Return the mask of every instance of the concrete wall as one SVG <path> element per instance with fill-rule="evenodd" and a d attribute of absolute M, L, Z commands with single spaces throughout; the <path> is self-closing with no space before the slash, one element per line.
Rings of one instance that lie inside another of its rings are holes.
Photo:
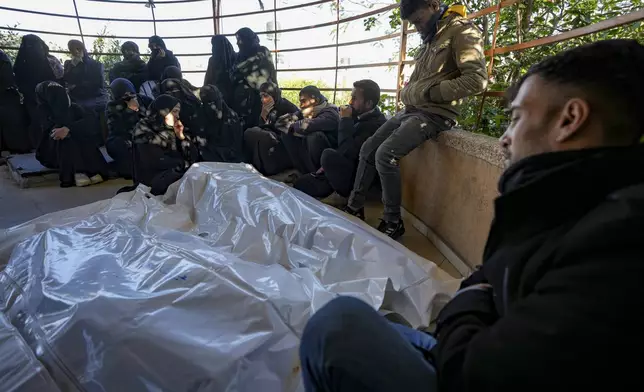
<path fill-rule="evenodd" d="M 423 224 L 427 226 L 432 236 L 438 236 L 466 265 L 470 268 L 480 264 L 483 251 L 493 216 L 494 199 L 498 196 L 497 185 L 503 170 L 503 158 L 496 139 L 486 136 L 458 130 L 441 133 L 438 141 L 429 141 L 401 161 L 403 189 L 403 207 Z M 465 275 L 463 268 L 458 269 Z"/>

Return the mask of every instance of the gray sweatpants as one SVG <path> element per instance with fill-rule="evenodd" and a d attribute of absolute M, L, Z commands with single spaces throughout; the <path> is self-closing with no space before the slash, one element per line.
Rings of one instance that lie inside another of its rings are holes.
<path fill-rule="evenodd" d="M 364 143 L 361 149 L 359 163 L 353 189 L 349 201 L 348 206 L 354 210 L 364 207 L 366 193 L 372 184 L 377 171 L 380 177 L 382 189 L 382 201 L 384 205 L 383 221 L 396 222 L 400 220 L 401 216 L 400 208 L 402 195 L 399 160 L 408 154 L 427 140 L 436 138 L 440 132 L 450 129 L 455 123 L 451 120 L 438 115 L 419 112 L 407 113 L 401 112 L 389 120 L 378 129 L 375 134 Z"/>

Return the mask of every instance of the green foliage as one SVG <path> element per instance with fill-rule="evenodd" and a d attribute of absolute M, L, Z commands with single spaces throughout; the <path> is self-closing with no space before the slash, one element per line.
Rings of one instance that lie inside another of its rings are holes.
<path fill-rule="evenodd" d="M 324 82 L 319 80 L 315 80 L 298 78 L 291 78 L 293 79 L 282 80 L 281 78 L 279 83 L 282 90 L 282 96 L 287 99 L 291 102 L 298 106 L 299 106 L 299 90 L 303 88 L 307 86 L 311 85 L 315 86 L 319 88 L 332 88 Z M 297 91 L 293 90 L 285 91 L 286 88 L 294 88 L 298 89 Z"/>
<path fill-rule="evenodd" d="M 501 10 L 497 35 L 496 47 L 502 47 L 530 41 L 590 25 L 611 18 L 629 13 L 644 7 L 644 0 L 523 0 L 514 5 Z M 644 44 L 644 26 L 641 21 L 576 39 L 520 51 L 495 56 L 493 69 L 488 89 L 492 91 L 502 91 L 515 82 L 534 64 L 561 51 L 594 41 L 615 38 L 632 38 Z M 463 128 L 497 137 L 503 133 L 507 122 L 502 99 L 495 97 L 487 97 L 479 120 L 481 97 L 472 97 L 464 103 L 459 121 Z M 485 49 L 490 49 L 492 45 L 496 12 L 473 20 L 482 31 Z M 459 3 L 467 5 L 469 13 L 496 5 L 497 0 L 443 0 L 445 4 Z M 399 10 L 395 10 L 390 17 L 389 24 L 393 32 L 401 26 Z M 419 48 L 408 48 L 407 56 L 413 59 Z M 373 28 L 375 22 L 365 20 L 365 27 Z"/>
<path fill-rule="evenodd" d="M 0 30 L 0 47 L 8 47 L 19 48 L 21 41 L 21 36 L 14 31 L 10 31 Z M 13 63 L 17 54 L 17 50 L 13 49 L 2 49 L 10 58 Z M 17 27 L 17 24 L 12 27 Z"/>
<path fill-rule="evenodd" d="M 395 96 L 384 94 L 382 96 L 381 94 L 380 102 L 378 106 L 382 112 L 386 115 L 393 116 L 396 112 L 397 110 L 395 102 Z"/>
<path fill-rule="evenodd" d="M 109 79 L 109 72 L 114 65 L 122 60 L 120 53 L 121 44 L 118 39 L 111 38 L 106 26 L 105 26 L 98 35 L 100 36 L 94 40 L 91 51 L 93 59 L 103 64 L 104 68 L 105 78 L 107 82 Z"/>

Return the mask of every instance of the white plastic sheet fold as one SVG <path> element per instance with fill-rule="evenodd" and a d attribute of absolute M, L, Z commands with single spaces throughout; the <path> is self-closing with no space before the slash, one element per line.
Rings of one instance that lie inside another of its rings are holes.
<path fill-rule="evenodd" d="M 414 325 L 427 325 L 437 305 L 446 301 L 458 284 L 436 267 L 364 225 L 292 189 L 262 177 L 246 165 L 204 164 L 194 165 L 179 183 L 174 184 L 163 198 L 151 198 L 144 188 L 90 205 L 48 215 L 0 233 L 0 265 L 8 264 L 0 276 L 0 308 L 45 366 L 61 390 L 116 391 L 301 391 L 298 354 L 300 336 L 310 315 L 338 294 L 360 297 L 375 308 L 385 308 L 400 313 Z M 11 384 L 0 384 L 0 390 L 10 390 Z M 9 349 L 1 344 L 0 357 Z"/>

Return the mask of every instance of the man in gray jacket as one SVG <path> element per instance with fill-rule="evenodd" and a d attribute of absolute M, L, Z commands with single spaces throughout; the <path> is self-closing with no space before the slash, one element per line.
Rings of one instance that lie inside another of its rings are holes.
<path fill-rule="evenodd" d="M 435 139 L 439 133 L 454 126 L 455 120 L 459 114 L 458 105 L 463 98 L 482 92 L 488 83 L 480 30 L 466 17 L 464 5 L 456 5 L 449 7 L 441 4 L 439 0 L 400 0 L 401 17 L 413 24 L 423 37 L 424 45 L 417 57 L 416 67 L 407 85 L 401 92 L 401 99 L 405 106 L 404 110 L 388 121 L 369 139 L 362 146 L 358 168 L 353 190 L 345 211 L 364 220 L 364 206 L 366 193 L 374 180 L 376 173 L 380 176 L 384 209 L 383 219 L 378 229 L 395 240 L 405 233 L 400 211 L 401 199 L 400 159 L 429 139 Z"/>

